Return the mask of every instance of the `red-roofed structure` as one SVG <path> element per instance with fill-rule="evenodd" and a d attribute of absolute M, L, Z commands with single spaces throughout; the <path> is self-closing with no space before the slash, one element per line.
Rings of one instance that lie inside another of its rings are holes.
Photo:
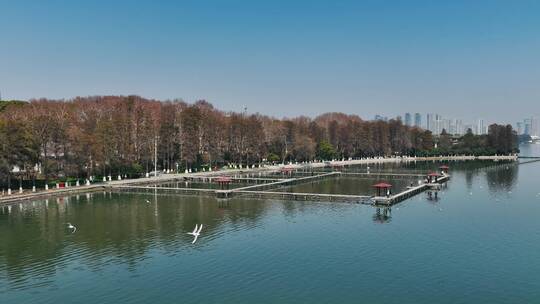
<path fill-rule="evenodd" d="M 437 179 L 442 176 L 442 175 L 436 172 L 432 172 L 427 175 L 428 177 L 428 183 L 438 182 L 437 181 Z"/>
<path fill-rule="evenodd" d="M 220 176 L 214 179 L 214 181 L 218 183 L 222 188 L 226 185 L 228 185 L 232 182 L 232 178 L 228 176 Z"/>
<path fill-rule="evenodd" d="M 290 167 L 283 167 L 282 169 L 281 167 L 281 172 L 285 174 L 285 173 L 289 174 L 293 174 L 292 173 L 294 170 L 294 168 Z"/>
<path fill-rule="evenodd" d="M 391 188 L 392 186 L 393 185 L 386 183 L 383 182 L 376 184 L 371 187 L 378 188 Z"/>
<path fill-rule="evenodd" d="M 383 182 L 381 182 L 371 186 L 377 189 L 377 196 L 381 196 L 381 190 L 387 190 L 384 192 L 389 192 L 389 190 L 392 186 L 391 184 Z"/>

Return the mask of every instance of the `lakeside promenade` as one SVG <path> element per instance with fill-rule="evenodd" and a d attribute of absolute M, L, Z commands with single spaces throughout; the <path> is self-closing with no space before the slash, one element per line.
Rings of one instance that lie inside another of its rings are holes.
<path fill-rule="evenodd" d="M 52 196 L 56 196 L 97 191 L 101 191 L 113 188 L 115 186 L 124 186 L 136 184 L 153 184 L 201 176 L 209 177 L 223 175 L 266 171 L 270 172 L 280 170 L 285 167 L 293 169 L 303 169 L 333 167 L 390 163 L 403 163 L 433 161 L 470 161 L 475 160 L 498 161 L 518 161 L 518 155 L 496 155 L 494 156 L 448 156 L 426 157 L 382 157 L 342 160 L 311 162 L 270 165 L 260 165 L 260 166 L 228 168 L 216 171 L 203 171 L 191 173 L 164 173 L 154 177 L 147 177 L 132 179 L 115 180 L 97 183 L 89 185 L 72 186 L 32 192 L 28 190 L 22 193 L 17 192 L 10 195 L 5 194 L 0 197 L 0 205 Z"/>

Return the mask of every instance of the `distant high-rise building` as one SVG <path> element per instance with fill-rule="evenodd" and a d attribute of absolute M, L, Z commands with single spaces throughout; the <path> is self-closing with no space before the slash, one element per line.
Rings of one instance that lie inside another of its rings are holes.
<path fill-rule="evenodd" d="M 441 119 L 440 122 L 440 132 L 441 134 L 443 129 L 444 130 L 448 133 L 453 134 L 452 123 L 450 119 Z"/>
<path fill-rule="evenodd" d="M 396 120 L 401 121 L 403 121 L 402 118 L 401 114 L 400 116 L 399 114 L 396 118 Z"/>
<path fill-rule="evenodd" d="M 455 134 L 459 135 L 463 135 L 465 132 L 464 127 L 463 129 L 463 124 L 462 120 L 456 119 L 455 122 Z"/>
<path fill-rule="evenodd" d="M 520 135 L 524 134 L 523 131 L 524 131 L 523 128 L 523 123 L 521 122 L 517 122 L 516 125 L 516 131 L 518 135 Z"/>
<path fill-rule="evenodd" d="M 540 133 L 539 126 L 539 121 L 537 118 L 533 117 L 531 117 L 531 121 L 530 134 L 532 136 L 539 136 L 539 131 Z"/>
<path fill-rule="evenodd" d="M 432 132 L 433 133 L 435 133 L 436 129 L 435 131 L 435 119 L 434 114 L 428 113 L 426 117 L 426 129 Z"/>
<path fill-rule="evenodd" d="M 443 126 L 443 120 L 441 115 L 437 114 L 435 116 L 435 127 L 434 134 L 440 134 L 442 132 Z"/>
<path fill-rule="evenodd" d="M 419 113 L 415 113 L 414 124 L 415 127 L 422 127 L 422 123 L 421 114 Z"/>
<path fill-rule="evenodd" d="M 528 135 L 533 135 L 531 134 L 532 128 L 532 120 L 529 118 L 525 119 L 524 118 L 523 127 L 523 134 Z"/>
<path fill-rule="evenodd" d="M 445 121 L 445 125 L 449 128 L 445 128 L 449 134 L 454 134 L 456 133 L 455 130 L 454 120 L 450 119 L 446 119 Z"/>
<path fill-rule="evenodd" d="M 405 122 L 404 122 L 406 126 L 412 126 L 412 117 L 410 113 L 405 113 Z"/>
<path fill-rule="evenodd" d="M 485 125 L 485 121 L 482 119 L 478 119 L 477 126 L 476 134 L 479 135 L 487 134 L 487 130 Z"/>

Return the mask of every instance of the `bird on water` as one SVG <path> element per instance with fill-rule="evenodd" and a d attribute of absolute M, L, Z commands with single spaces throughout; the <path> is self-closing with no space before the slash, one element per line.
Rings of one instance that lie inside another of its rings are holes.
<path fill-rule="evenodd" d="M 73 232 L 74 234 L 77 229 L 75 226 L 70 223 L 67 223 L 67 228 L 73 231 L 72 232 L 72 234 Z"/>
<path fill-rule="evenodd" d="M 194 238 L 192 242 L 193 245 L 197 240 L 203 227 L 203 224 L 200 225 L 200 228 L 196 223 L 196 225 L 193 231 L 191 232 L 186 233 L 194 236 Z"/>

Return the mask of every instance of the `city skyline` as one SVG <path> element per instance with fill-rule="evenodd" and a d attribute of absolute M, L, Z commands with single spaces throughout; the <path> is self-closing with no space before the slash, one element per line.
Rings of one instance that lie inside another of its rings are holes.
<path fill-rule="evenodd" d="M 478 135 L 487 134 L 489 125 L 494 123 L 501 124 L 502 122 L 487 120 L 483 118 L 478 118 L 471 121 L 453 117 L 446 117 L 438 113 L 431 113 L 407 112 L 402 115 L 398 115 L 393 117 L 377 114 L 373 117 L 373 120 L 380 120 L 387 121 L 391 119 L 401 120 L 404 125 L 419 127 L 430 131 L 434 134 L 440 134 L 443 129 L 448 133 L 462 135 L 466 133 L 469 128 L 473 133 Z M 513 123 L 508 123 L 514 128 L 518 135 L 540 136 L 540 119 L 536 116 L 529 116 Z"/>
<path fill-rule="evenodd" d="M 384 3 L 373 1 L 342 1 L 335 3 L 324 1 L 267 2 L 213 1 L 202 3 L 195 1 L 129 4 L 124 2 L 16 2 L 0 1 L 2 37 L 0 53 L 0 88 L 4 99 L 23 99 L 38 98 L 67 99 L 79 96 L 110 95 L 135 95 L 162 100 L 180 98 L 190 103 L 203 98 L 223 110 L 258 112 L 278 117 L 311 116 L 332 111 L 357 114 L 366 119 L 382 112 L 394 116 L 414 108 L 425 113 L 441 113 L 471 121 L 481 116 L 488 121 L 514 123 L 529 115 L 540 115 L 538 85 L 540 78 L 540 62 L 537 58 L 540 48 L 540 22 L 535 12 L 540 10 L 539 2 L 460 1 L 427 3 L 419 1 Z"/>

